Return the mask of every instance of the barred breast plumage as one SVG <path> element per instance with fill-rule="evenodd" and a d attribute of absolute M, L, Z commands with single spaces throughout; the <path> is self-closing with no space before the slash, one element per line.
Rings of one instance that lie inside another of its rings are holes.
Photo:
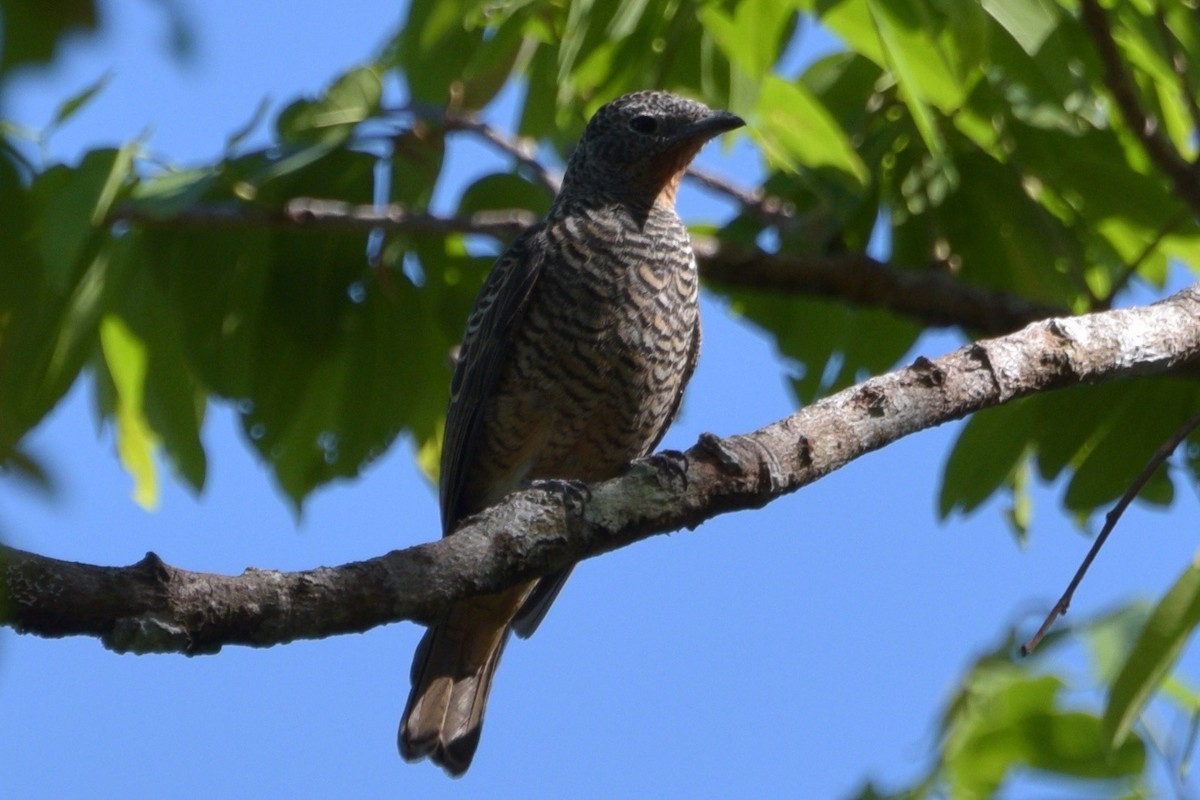
<path fill-rule="evenodd" d="M 611 102 L 596 112 L 567 168 L 562 187 L 547 218 L 521 235 L 497 261 L 472 310 L 454 378 L 443 446 L 441 500 L 444 535 L 452 534 L 459 521 L 538 479 L 601 480 L 617 476 L 631 460 L 653 451 L 673 418 L 699 353 L 698 275 L 687 232 L 673 206 L 680 175 L 705 140 L 743 124 L 740 118 L 664 92 L 640 92 Z M 401 753 L 408 760 L 429 757 L 455 776 L 466 770 L 476 749 L 492 676 L 510 629 L 525 637 L 533 632 L 568 575 L 564 572 L 511 590 L 461 603 L 427 632 L 414 658 L 411 693 L 398 736 Z"/>

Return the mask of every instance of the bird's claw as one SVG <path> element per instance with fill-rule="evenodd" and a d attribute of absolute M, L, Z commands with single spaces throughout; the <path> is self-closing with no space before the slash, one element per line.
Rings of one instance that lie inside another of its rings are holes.
<path fill-rule="evenodd" d="M 585 482 L 572 479 L 540 479 L 532 482 L 531 487 L 560 495 L 568 506 L 578 509 L 591 500 L 592 494 L 590 487 Z"/>
<path fill-rule="evenodd" d="M 688 486 L 688 460 L 686 454 L 682 451 L 669 449 L 656 452 L 641 460 L 654 469 L 661 483 L 673 485 L 677 484 L 685 491 Z M 666 477 L 666 482 L 662 479 Z"/>

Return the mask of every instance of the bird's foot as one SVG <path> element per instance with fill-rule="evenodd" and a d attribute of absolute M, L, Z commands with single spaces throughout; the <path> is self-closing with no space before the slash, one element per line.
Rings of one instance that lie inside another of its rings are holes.
<path fill-rule="evenodd" d="M 582 481 L 571 479 L 542 479 L 531 482 L 531 488 L 538 489 L 560 495 L 567 506 L 575 510 L 581 509 L 592 497 L 592 493 L 588 484 Z"/>
<path fill-rule="evenodd" d="M 666 449 L 657 452 L 639 460 L 653 469 L 661 484 L 665 487 L 677 487 L 681 491 L 686 490 L 688 486 L 688 460 L 686 455 L 683 451 Z"/>

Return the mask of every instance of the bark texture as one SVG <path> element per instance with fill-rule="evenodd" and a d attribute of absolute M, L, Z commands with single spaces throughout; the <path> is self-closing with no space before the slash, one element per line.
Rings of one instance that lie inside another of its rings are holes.
<path fill-rule="evenodd" d="M 1016 333 L 968 345 L 937 359 L 920 358 L 909 367 L 863 382 L 756 431 L 724 438 L 705 433 L 687 452 L 664 452 L 634 463 L 622 477 L 588 486 L 550 482 L 515 495 L 469 520 L 456 535 L 352 564 L 292 573 L 250 569 L 238 576 L 193 573 L 167 565 L 152 554 L 129 567 L 104 567 L 67 562 L 0 547 L 0 622 L 20 631 L 47 636 L 92 635 L 119 652 L 213 653 L 225 644 L 263 646 L 365 630 L 396 620 L 430 621 L 462 598 L 503 589 L 656 534 L 693 527 L 723 512 L 760 507 L 902 437 L 1025 396 L 1062 387 L 1174 372 L 1200 357 L 1200 289 L 1192 287 L 1152 306 L 1037 322 Z"/>

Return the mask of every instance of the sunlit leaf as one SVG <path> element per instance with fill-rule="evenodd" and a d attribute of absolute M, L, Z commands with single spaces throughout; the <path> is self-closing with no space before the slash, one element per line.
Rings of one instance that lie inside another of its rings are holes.
<path fill-rule="evenodd" d="M 281 141 L 296 144 L 337 144 L 349 137 L 355 126 L 378 111 L 382 95 L 382 87 L 379 71 L 373 67 L 359 67 L 339 77 L 318 99 L 294 101 L 281 112 L 276 122 L 276 129 Z"/>
<path fill-rule="evenodd" d="M 143 400 L 147 369 L 147 359 L 144 345 L 119 317 L 108 315 L 101 320 L 99 334 L 106 365 L 116 390 L 116 428 L 117 448 L 121 463 L 134 480 L 133 497 L 137 503 L 148 510 L 155 508 L 158 502 L 158 484 L 154 457 L 158 442 L 144 414 Z"/>
<path fill-rule="evenodd" d="M 1005 28 L 1029 55 L 1036 54 L 1046 39 L 1058 24 L 1061 9 L 1050 0 L 983 0 L 982 7 Z"/>
<path fill-rule="evenodd" d="M 754 134 L 762 143 L 768 158 L 793 170 L 833 170 L 843 175 L 843 182 L 862 185 L 868 179 L 868 171 L 852 147 L 846 134 L 823 106 L 802 86 L 769 75 L 762 84 L 755 116 Z"/>
<path fill-rule="evenodd" d="M 779 53 L 787 23 L 794 10 L 793 0 L 744 0 L 734 6 L 732 15 L 715 5 L 702 6 L 699 10 L 700 20 L 728 56 L 747 77 L 754 81 L 762 79 L 774 63 Z"/>
<path fill-rule="evenodd" d="M 1155 607 L 1112 685 L 1103 719 L 1105 737 L 1113 748 L 1123 745 L 1148 702 L 1170 672 L 1200 619 L 1200 565 L 1193 563 L 1177 580 Z"/>

